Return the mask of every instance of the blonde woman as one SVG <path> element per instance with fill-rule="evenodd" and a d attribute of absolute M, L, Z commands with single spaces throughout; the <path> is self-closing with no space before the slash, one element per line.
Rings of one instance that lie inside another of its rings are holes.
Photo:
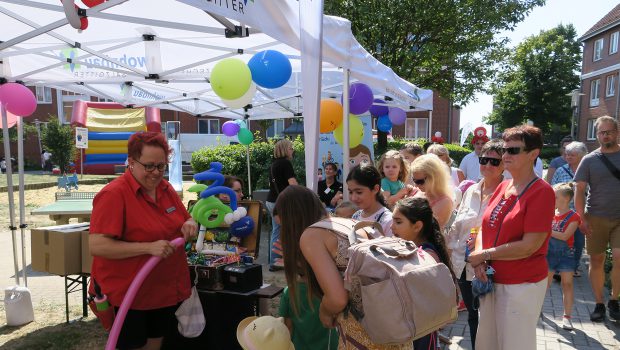
<path fill-rule="evenodd" d="M 453 183 L 455 187 L 459 185 L 464 179 L 465 181 L 465 176 L 462 170 L 458 168 L 452 166 L 453 161 L 450 157 L 449 151 L 444 145 L 440 144 L 432 144 L 427 150 L 427 154 L 434 154 L 438 156 L 449 168 L 451 178 Z"/>
<path fill-rule="evenodd" d="M 274 147 L 274 158 L 270 167 L 269 180 L 270 190 L 266 201 L 266 205 L 272 219 L 272 229 L 270 239 L 269 262 L 271 271 L 282 269 L 283 264 L 282 259 L 280 239 L 280 226 L 274 218 L 273 210 L 277 199 L 280 193 L 289 185 L 298 185 L 291 160 L 294 153 L 293 145 L 291 141 L 287 139 L 282 139 L 277 142 Z"/>
<path fill-rule="evenodd" d="M 451 185 L 451 180 L 445 168 L 445 164 L 434 154 L 426 154 L 415 159 L 412 163 L 410 168 L 412 180 L 417 188 L 421 191 L 414 196 L 423 196 L 428 200 L 433 211 L 433 215 L 441 227 L 445 227 L 451 216 L 454 206 L 454 191 Z"/>

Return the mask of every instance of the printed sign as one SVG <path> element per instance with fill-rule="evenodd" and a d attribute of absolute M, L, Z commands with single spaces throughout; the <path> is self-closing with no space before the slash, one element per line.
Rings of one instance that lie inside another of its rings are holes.
<path fill-rule="evenodd" d="M 75 131 L 76 143 L 76 148 L 83 149 L 87 149 L 88 147 L 88 128 L 75 127 Z"/>

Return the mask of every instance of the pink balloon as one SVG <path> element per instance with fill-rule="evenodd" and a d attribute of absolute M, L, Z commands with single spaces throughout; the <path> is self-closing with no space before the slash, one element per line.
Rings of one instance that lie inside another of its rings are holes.
<path fill-rule="evenodd" d="M 31 90 L 25 86 L 17 83 L 7 83 L 0 86 L 0 102 L 3 103 L 8 111 L 18 116 L 25 117 L 30 116 L 37 109 L 37 102 L 35 97 Z"/>
<path fill-rule="evenodd" d="M 389 110 L 389 118 L 392 124 L 395 125 L 401 125 L 405 123 L 407 118 L 406 112 L 400 108 L 396 107 L 390 107 Z"/>
<path fill-rule="evenodd" d="M 115 316 L 114 322 L 105 347 L 105 350 L 112 350 L 116 349 L 117 340 L 119 335 L 127 313 L 132 304 L 135 297 L 145 279 L 156 265 L 161 261 L 162 257 L 152 256 L 141 268 L 130 285 L 126 293 L 118 312 Z M 179 237 L 171 241 L 172 244 L 178 248 L 183 246 L 185 242 L 183 238 Z"/>
<path fill-rule="evenodd" d="M 17 118 L 14 114 L 10 113 L 7 109 L 7 123 L 9 128 L 13 127 L 17 122 Z M 2 121 L 1 114 L 0 117 L 0 129 L 4 128 Z M 0 105 L 1 107 L 1 102 Z"/>

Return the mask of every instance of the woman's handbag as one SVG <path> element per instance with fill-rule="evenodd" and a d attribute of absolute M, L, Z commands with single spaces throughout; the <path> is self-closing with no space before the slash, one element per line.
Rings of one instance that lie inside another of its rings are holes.
<path fill-rule="evenodd" d="M 181 335 L 188 338 L 194 338 L 200 336 L 204 329 L 206 322 L 202 306 L 196 287 L 194 285 L 191 290 L 191 296 L 182 303 L 175 313 L 178 321 L 178 330 Z"/>

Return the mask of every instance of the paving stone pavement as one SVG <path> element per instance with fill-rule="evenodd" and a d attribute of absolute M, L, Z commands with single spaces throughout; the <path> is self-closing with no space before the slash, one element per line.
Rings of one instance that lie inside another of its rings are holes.
<path fill-rule="evenodd" d="M 537 327 L 537 350 L 557 350 L 574 349 L 583 350 L 606 349 L 620 349 L 620 322 L 616 322 L 606 318 L 604 323 L 590 321 L 589 314 L 594 308 L 595 304 L 587 273 L 587 257 L 584 257 L 582 266 L 583 272 L 582 277 L 574 278 L 574 294 L 575 300 L 572 315 L 574 330 L 570 332 L 562 329 L 561 325 L 563 313 L 563 307 L 560 283 L 554 282 L 547 293 L 543 306 L 543 315 L 539 320 Z M 472 349 L 469 328 L 467 322 L 467 311 L 459 312 L 459 317 L 457 321 L 444 329 L 442 333 L 451 338 L 452 344 L 443 348 L 452 350 L 461 349 Z"/>

